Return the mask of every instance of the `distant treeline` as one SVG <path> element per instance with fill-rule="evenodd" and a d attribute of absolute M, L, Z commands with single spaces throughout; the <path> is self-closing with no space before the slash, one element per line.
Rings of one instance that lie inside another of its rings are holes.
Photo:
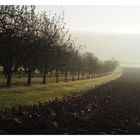
<path fill-rule="evenodd" d="M 55 71 L 57 77 L 60 72 L 64 73 L 65 77 L 65 81 L 67 81 L 67 74 L 70 73 L 74 76 L 75 74 L 79 75 L 79 74 L 83 75 L 88 73 L 89 77 L 95 73 L 102 73 L 109 72 L 115 69 L 118 64 L 118 62 L 114 60 L 101 61 L 95 56 L 91 52 L 87 52 L 82 54 L 79 51 L 80 46 L 77 47 L 72 39 L 68 29 L 66 28 L 66 24 L 64 21 L 64 15 L 57 16 L 57 13 L 53 16 L 49 16 L 45 11 L 41 13 L 35 13 L 35 6 L 21 6 L 5 5 L 1 5 L 0 8 L 0 64 L 3 68 L 3 73 L 7 79 L 6 86 L 9 87 L 11 86 L 11 81 L 13 72 L 18 72 L 22 70 L 28 75 L 27 81 L 27 85 L 31 85 L 32 78 L 32 74 L 37 70 L 42 74 L 42 83 L 46 83 L 46 79 L 48 72 Z"/>

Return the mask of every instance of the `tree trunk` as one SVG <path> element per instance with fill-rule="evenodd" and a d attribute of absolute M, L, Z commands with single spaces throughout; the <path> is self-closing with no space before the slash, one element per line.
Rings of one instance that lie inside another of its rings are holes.
<path fill-rule="evenodd" d="M 35 77 L 35 69 L 32 73 L 32 77 Z"/>
<path fill-rule="evenodd" d="M 21 79 L 21 71 L 19 71 L 18 74 L 18 78 Z"/>
<path fill-rule="evenodd" d="M 88 78 L 90 79 L 90 71 L 89 74 Z"/>
<path fill-rule="evenodd" d="M 65 82 L 67 82 L 67 70 L 65 70 Z"/>
<path fill-rule="evenodd" d="M 4 65 L 3 70 L 4 77 L 6 80 L 7 76 L 6 70 Z"/>
<path fill-rule="evenodd" d="M 72 74 L 72 81 L 76 80 L 74 78 L 74 71 Z"/>
<path fill-rule="evenodd" d="M 62 70 L 61 72 L 61 77 L 65 76 L 64 75 L 64 72 Z"/>
<path fill-rule="evenodd" d="M 23 73 L 21 73 L 22 71 L 21 67 L 18 72 L 18 78 L 20 79 L 21 78 L 21 74 Z"/>
<path fill-rule="evenodd" d="M 79 81 L 80 77 L 80 72 L 78 70 L 78 78 L 77 78 Z"/>
<path fill-rule="evenodd" d="M 94 76 L 93 72 L 92 74 L 92 77 L 91 78 L 95 77 Z"/>
<path fill-rule="evenodd" d="M 12 68 L 11 65 L 8 69 L 7 74 L 7 78 L 6 87 L 11 87 L 11 83 L 12 75 Z"/>
<path fill-rule="evenodd" d="M 56 69 L 56 83 L 58 83 L 58 71 Z"/>
<path fill-rule="evenodd" d="M 86 75 L 86 79 L 90 78 L 89 77 L 87 72 Z"/>
<path fill-rule="evenodd" d="M 47 68 L 45 68 L 43 74 L 43 79 L 42 84 L 46 84 L 47 72 Z"/>
<path fill-rule="evenodd" d="M 84 81 L 84 74 L 82 74 L 82 78 Z"/>
<path fill-rule="evenodd" d="M 32 81 L 32 71 L 30 70 L 28 70 L 28 75 L 27 86 L 31 86 L 32 82 L 31 79 Z"/>
<path fill-rule="evenodd" d="M 4 74 L 4 77 L 6 80 L 7 76 L 6 71 Z"/>
<path fill-rule="evenodd" d="M 27 72 L 27 68 L 25 66 L 24 70 L 24 74 L 25 74 L 29 73 Z"/>

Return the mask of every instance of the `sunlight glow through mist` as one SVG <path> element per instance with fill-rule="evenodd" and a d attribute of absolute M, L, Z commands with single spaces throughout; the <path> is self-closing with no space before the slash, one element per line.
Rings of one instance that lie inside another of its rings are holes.
<path fill-rule="evenodd" d="M 113 57 L 120 61 L 120 63 L 129 63 L 140 64 L 140 54 L 139 56 L 140 50 L 140 6 L 46 6 L 42 5 L 44 6 L 37 6 L 37 12 L 39 12 L 45 10 L 49 13 L 50 10 L 52 15 L 56 12 L 58 15 L 62 13 L 64 9 L 65 15 L 65 21 L 73 36 L 78 38 L 77 40 L 77 44 L 83 44 L 87 46 L 85 50 L 83 51 L 93 51 L 93 53 L 103 59 L 109 59 Z"/>

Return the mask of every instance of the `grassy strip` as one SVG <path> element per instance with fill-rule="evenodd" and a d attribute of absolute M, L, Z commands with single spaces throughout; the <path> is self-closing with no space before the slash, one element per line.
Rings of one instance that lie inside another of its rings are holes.
<path fill-rule="evenodd" d="M 10 108 L 14 106 L 16 107 L 20 105 L 30 105 L 35 104 L 38 102 L 45 102 L 49 100 L 52 100 L 56 98 L 61 98 L 66 95 L 77 94 L 81 91 L 87 90 L 88 89 L 93 88 L 98 85 L 109 82 L 109 81 L 117 79 L 121 74 L 121 69 L 119 68 L 117 68 L 113 73 L 107 76 L 102 77 L 93 79 L 82 80 L 71 82 L 66 82 L 68 83 L 63 82 L 57 83 L 49 83 L 45 85 L 41 84 L 36 84 L 30 87 L 22 86 L 13 87 L 9 89 L 3 88 L 0 89 L 0 109 Z"/>

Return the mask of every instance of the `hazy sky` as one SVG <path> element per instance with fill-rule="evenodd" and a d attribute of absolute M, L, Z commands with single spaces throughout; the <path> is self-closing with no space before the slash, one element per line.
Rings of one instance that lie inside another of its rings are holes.
<path fill-rule="evenodd" d="M 65 13 L 65 21 L 67 24 L 67 26 L 74 35 L 78 37 L 77 43 L 87 44 L 87 49 L 88 51 L 92 51 L 100 57 L 104 59 L 108 59 L 112 57 L 114 57 L 120 61 L 122 63 L 140 63 L 140 29 L 140 6 L 37 6 L 37 11 L 41 11 L 45 10 L 47 11 L 51 11 L 52 15 L 56 12 L 59 15 L 64 9 Z"/>

